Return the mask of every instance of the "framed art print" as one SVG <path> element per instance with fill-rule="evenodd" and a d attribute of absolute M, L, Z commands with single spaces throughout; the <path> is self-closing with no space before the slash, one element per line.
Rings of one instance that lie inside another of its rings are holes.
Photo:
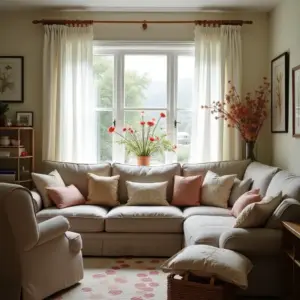
<path fill-rule="evenodd" d="M 272 60 L 271 65 L 271 129 L 272 133 L 284 133 L 288 132 L 288 112 L 289 82 L 289 54 L 290 53 L 286 52 Z"/>
<path fill-rule="evenodd" d="M 292 79 L 293 99 L 292 107 L 293 118 L 293 136 L 296 137 L 300 137 L 300 65 L 292 69 Z"/>
<path fill-rule="evenodd" d="M 17 126 L 32 127 L 33 127 L 33 112 L 29 111 L 17 111 L 16 114 Z"/>
<path fill-rule="evenodd" d="M 24 102 L 24 56 L 0 56 L 0 101 L 8 103 L 17 103 Z"/>

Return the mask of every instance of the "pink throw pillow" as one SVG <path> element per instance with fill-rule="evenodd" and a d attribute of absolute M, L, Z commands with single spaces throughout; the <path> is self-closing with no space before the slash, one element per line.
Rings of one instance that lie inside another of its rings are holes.
<path fill-rule="evenodd" d="M 259 202 L 263 199 L 262 198 L 260 194 L 259 195 L 260 189 L 255 189 L 250 191 L 249 191 L 240 196 L 234 204 L 231 211 L 231 215 L 232 215 L 237 218 L 238 216 L 242 211 L 245 207 L 252 203 Z"/>
<path fill-rule="evenodd" d="M 80 192 L 74 185 L 69 185 L 71 186 L 63 187 L 46 187 L 47 193 L 50 199 L 59 209 L 77 205 L 85 204 L 85 199 L 83 195 Z"/>
<path fill-rule="evenodd" d="M 200 204 L 201 189 L 203 180 L 203 176 L 200 175 L 196 176 L 181 177 L 176 175 L 174 179 L 174 185 L 173 198 L 171 204 L 171 205 L 178 206 L 199 206 Z"/>

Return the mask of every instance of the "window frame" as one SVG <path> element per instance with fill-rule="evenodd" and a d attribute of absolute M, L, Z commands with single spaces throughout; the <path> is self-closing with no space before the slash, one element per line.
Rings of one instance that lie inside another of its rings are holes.
<path fill-rule="evenodd" d="M 177 131 L 176 120 L 178 111 L 192 111 L 192 109 L 177 108 L 178 76 L 178 56 L 194 56 L 194 42 L 177 42 L 127 41 L 94 41 L 93 46 L 93 55 L 114 55 L 114 88 L 112 114 L 113 118 L 112 122 L 115 126 L 117 131 L 121 132 L 124 125 L 124 111 L 137 111 L 146 110 L 144 111 L 166 110 L 167 114 L 167 128 L 168 135 L 175 145 L 177 142 Z M 125 108 L 125 89 L 124 85 L 125 65 L 125 55 L 165 55 L 167 59 L 167 103 L 165 108 Z M 119 162 L 124 162 L 125 158 L 125 148 L 116 143 L 117 137 L 113 136 L 113 143 L 112 161 Z M 177 162 L 177 157 L 166 152 L 165 163 Z M 107 108 L 96 107 L 96 111 L 112 111 Z"/>

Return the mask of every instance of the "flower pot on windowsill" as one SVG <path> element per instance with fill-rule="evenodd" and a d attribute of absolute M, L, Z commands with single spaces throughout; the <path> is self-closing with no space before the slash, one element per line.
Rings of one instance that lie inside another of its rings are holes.
<path fill-rule="evenodd" d="M 137 159 L 137 165 L 140 166 L 148 166 L 150 165 L 150 161 L 151 157 L 149 156 L 138 156 Z"/>

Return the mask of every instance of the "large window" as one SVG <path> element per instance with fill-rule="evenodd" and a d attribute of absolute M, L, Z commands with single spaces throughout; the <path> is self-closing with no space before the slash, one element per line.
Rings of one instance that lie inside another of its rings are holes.
<path fill-rule="evenodd" d="M 106 160 L 123 161 L 131 163 L 135 163 L 135 157 L 125 156 L 125 151 L 115 142 L 116 136 L 107 134 L 107 128 L 114 124 L 119 131 L 126 125 L 135 125 L 139 120 L 141 111 L 144 111 L 146 119 L 158 118 L 160 112 L 167 112 L 167 119 L 163 119 L 159 130 L 166 131 L 173 143 L 177 145 L 176 155 L 158 155 L 154 157 L 152 163 L 161 163 L 174 161 L 185 162 L 189 159 L 192 115 L 192 100 L 194 65 L 193 46 L 184 44 L 125 43 L 113 44 L 94 44 L 94 74 L 98 105 L 97 112 L 99 132 L 98 136 L 99 154 L 98 160 L 102 161 Z"/>

